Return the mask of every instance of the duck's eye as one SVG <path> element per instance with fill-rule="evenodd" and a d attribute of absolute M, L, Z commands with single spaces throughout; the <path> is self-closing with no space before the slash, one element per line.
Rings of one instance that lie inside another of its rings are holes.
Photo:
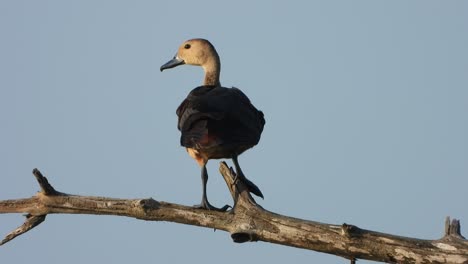
<path fill-rule="evenodd" d="M 192 46 L 189 44 L 185 44 L 184 48 L 187 49 L 188 49 Z"/>

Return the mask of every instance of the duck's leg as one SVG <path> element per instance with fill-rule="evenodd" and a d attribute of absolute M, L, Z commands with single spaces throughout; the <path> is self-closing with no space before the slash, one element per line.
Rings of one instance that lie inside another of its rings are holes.
<path fill-rule="evenodd" d="M 204 163 L 201 167 L 201 173 L 202 185 L 203 189 L 202 200 L 200 204 L 193 207 L 197 208 L 211 210 L 222 211 L 226 211 L 231 206 L 227 205 L 223 206 L 222 208 L 218 208 L 211 205 L 208 200 L 206 191 L 207 187 L 208 175 L 206 167 L 206 163 Z"/>
<path fill-rule="evenodd" d="M 262 193 L 258 187 L 252 182 L 246 178 L 241 169 L 238 162 L 238 156 L 236 155 L 235 154 L 232 158 L 236 171 L 236 177 L 235 181 L 241 181 L 245 183 L 245 185 L 247 185 L 249 192 L 250 192 L 262 198 L 264 198 Z"/>

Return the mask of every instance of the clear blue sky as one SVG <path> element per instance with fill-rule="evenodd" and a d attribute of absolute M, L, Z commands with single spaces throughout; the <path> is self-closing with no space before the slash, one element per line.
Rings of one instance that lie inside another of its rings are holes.
<path fill-rule="evenodd" d="M 202 197 L 199 167 L 179 145 L 175 109 L 190 90 L 202 83 L 202 69 L 187 66 L 160 73 L 158 68 L 173 56 L 179 44 L 187 38 L 202 37 L 211 40 L 220 54 L 222 62 L 222 85 L 240 87 L 265 114 L 267 122 L 260 145 L 239 157 L 245 174 L 261 188 L 266 198 L 260 204 L 269 210 L 295 217 L 336 224 L 348 223 L 383 232 L 434 240 L 442 236 L 444 220 L 447 215 L 462 219 L 462 228 L 468 226 L 468 136 L 468 1 L 303 1 L 299 4 L 288 1 L 9 1 L 0 1 L 0 199 L 30 197 L 39 189 L 30 171 L 37 166 L 58 190 L 69 193 L 127 198 L 152 198 L 189 205 L 198 203 Z M 344 259 L 320 253 L 264 243 L 233 244 L 227 233 L 163 222 L 148 222 L 119 217 L 64 215 L 50 215 L 41 226 L 0 248 L 0 263 L 24 263 L 47 259 L 49 263 L 188 263 L 238 263 L 239 258 L 259 263 L 346 263 Z M 220 206 L 232 202 L 223 180 L 217 173 L 218 161 L 209 162 L 208 196 L 213 204 Z M 24 221 L 22 215 L 0 215 L 0 235 L 5 235 Z"/>

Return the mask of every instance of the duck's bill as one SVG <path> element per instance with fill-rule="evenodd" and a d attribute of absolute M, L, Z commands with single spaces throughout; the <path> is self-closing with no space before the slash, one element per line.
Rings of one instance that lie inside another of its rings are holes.
<path fill-rule="evenodd" d="M 176 56 L 174 58 L 166 63 L 160 67 L 160 71 L 162 72 L 163 70 L 173 68 L 180 65 L 185 64 L 184 60 L 180 59 Z"/>

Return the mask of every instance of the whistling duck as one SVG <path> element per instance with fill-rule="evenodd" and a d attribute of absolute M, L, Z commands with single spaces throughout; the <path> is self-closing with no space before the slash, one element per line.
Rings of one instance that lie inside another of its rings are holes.
<path fill-rule="evenodd" d="M 206 166 L 208 160 L 213 159 L 232 158 L 236 170 L 237 178 L 245 183 L 251 193 L 263 198 L 263 194 L 257 186 L 246 178 L 241 169 L 238 162 L 238 156 L 246 150 L 256 145 L 259 141 L 265 122 L 263 113 L 255 108 L 245 94 L 237 88 L 226 88 L 221 86 L 219 78 L 220 74 L 220 60 L 217 52 L 212 44 L 207 39 L 190 39 L 181 45 L 173 59 L 161 66 L 160 71 L 185 64 L 200 66 L 204 69 L 204 84 L 192 90 L 178 108 L 176 112 L 178 117 L 178 128 L 181 132 L 180 144 L 184 146 L 191 157 L 195 159 L 201 168 L 201 173 L 203 192 L 201 204 L 195 207 L 211 210 L 220 210 L 224 211 L 228 209 L 227 205 L 220 209 L 213 206 L 208 202 L 206 188 L 208 177 Z"/>

